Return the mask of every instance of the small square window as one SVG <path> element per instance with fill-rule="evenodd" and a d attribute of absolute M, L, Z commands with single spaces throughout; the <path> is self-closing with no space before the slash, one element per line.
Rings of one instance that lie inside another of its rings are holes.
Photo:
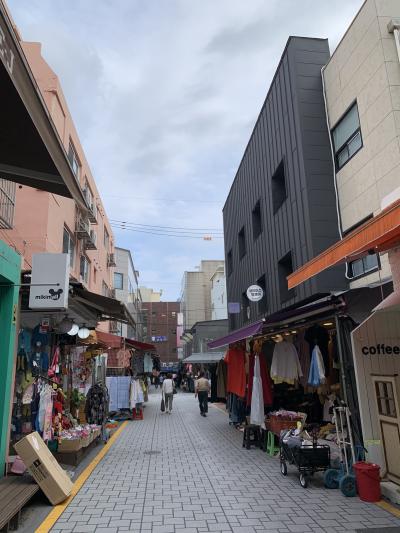
<path fill-rule="evenodd" d="M 294 296 L 295 292 L 293 289 L 289 290 L 288 287 L 287 277 L 294 271 L 293 266 L 292 255 L 289 251 L 278 263 L 278 269 L 279 283 L 281 302 L 285 302 Z"/>
<path fill-rule="evenodd" d="M 275 214 L 280 208 L 287 198 L 287 194 L 285 178 L 285 170 L 284 161 L 282 160 L 278 166 L 273 176 L 271 181 L 272 191 L 273 213 Z"/>
<path fill-rule="evenodd" d="M 255 240 L 262 232 L 262 223 L 261 210 L 260 199 L 256 204 L 252 212 L 253 237 Z"/>
<path fill-rule="evenodd" d="M 230 250 L 227 255 L 227 273 L 229 277 L 232 273 L 233 271 L 233 257 L 232 250 Z"/>
<path fill-rule="evenodd" d="M 123 290 L 123 274 L 121 273 L 115 272 L 114 275 L 114 288 L 116 289 Z"/>
<path fill-rule="evenodd" d="M 238 238 L 239 258 L 242 259 L 246 254 L 246 242 L 245 229 L 243 226 L 242 229 L 239 231 Z"/>

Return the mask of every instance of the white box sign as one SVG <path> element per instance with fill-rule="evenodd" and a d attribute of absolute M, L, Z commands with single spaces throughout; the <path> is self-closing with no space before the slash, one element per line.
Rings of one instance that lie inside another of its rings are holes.
<path fill-rule="evenodd" d="M 64 309 L 68 308 L 69 277 L 69 254 L 38 253 L 33 255 L 32 260 L 32 274 L 30 291 L 29 306 L 32 309 Z"/>

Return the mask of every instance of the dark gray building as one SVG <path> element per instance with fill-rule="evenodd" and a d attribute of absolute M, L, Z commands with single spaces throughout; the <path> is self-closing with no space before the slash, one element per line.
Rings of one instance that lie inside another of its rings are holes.
<path fill-rule="evenodd" d="M 316 295 L 347 288 L 344 267 L 329 270 L 311 279 L 294 290 L 288 291 L 286 277 L 294 270 L 340 239 L 338 226 L 332 162 L 322 89 L 321 70 L 330 57 L 328 43 L 325 39 L 290 37 L 286 46 L 231 188 L 223 210 L 228 302 L 240 302 L 242 312 L 238 315 L 230 315 L 230 330 L 235 329 L 259 318 L 266 316 Z M 263 287 L 266 296 L 258 303 L 250 303 L 246 296 L 246 290 L 253 283 Z"/>

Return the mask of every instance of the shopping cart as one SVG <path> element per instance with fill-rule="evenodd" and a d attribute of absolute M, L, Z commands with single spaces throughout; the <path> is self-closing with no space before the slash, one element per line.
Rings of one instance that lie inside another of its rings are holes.
<path fill-rule="evenodd" d="M 308 445 L 303 445 L 299 447 L 290 447 L 287 443 L 283 442 L 283 436 L 281 436 L 279 449 L 280 451 L 280 468 L 282 475 L 287 476 L 287 465 L 294 465 L 298 467 L 300 485 L 304 488 L 308 487 L 309 479 L 317 472 L 325 472 L 330 466 L 330 447 L 327 445 L 319 445 L 317 439 L 317 429 L 313 427 L 312 436 L 312 444 Z"/>

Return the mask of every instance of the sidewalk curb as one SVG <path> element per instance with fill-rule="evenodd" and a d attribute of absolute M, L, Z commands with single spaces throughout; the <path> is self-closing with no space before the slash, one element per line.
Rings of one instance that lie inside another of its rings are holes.
<path fill-rule="evenodd" d="M 109 451 L 116 440 L 127 424 L 125 420 L 103 448 L 79 476 L 73 486 L 71 494 L 63 503 L 56 505 L 42 523 L 35 531 L 35 533 L 48 533 L 82 487 L 85 482 L 96 467 Z"/>

